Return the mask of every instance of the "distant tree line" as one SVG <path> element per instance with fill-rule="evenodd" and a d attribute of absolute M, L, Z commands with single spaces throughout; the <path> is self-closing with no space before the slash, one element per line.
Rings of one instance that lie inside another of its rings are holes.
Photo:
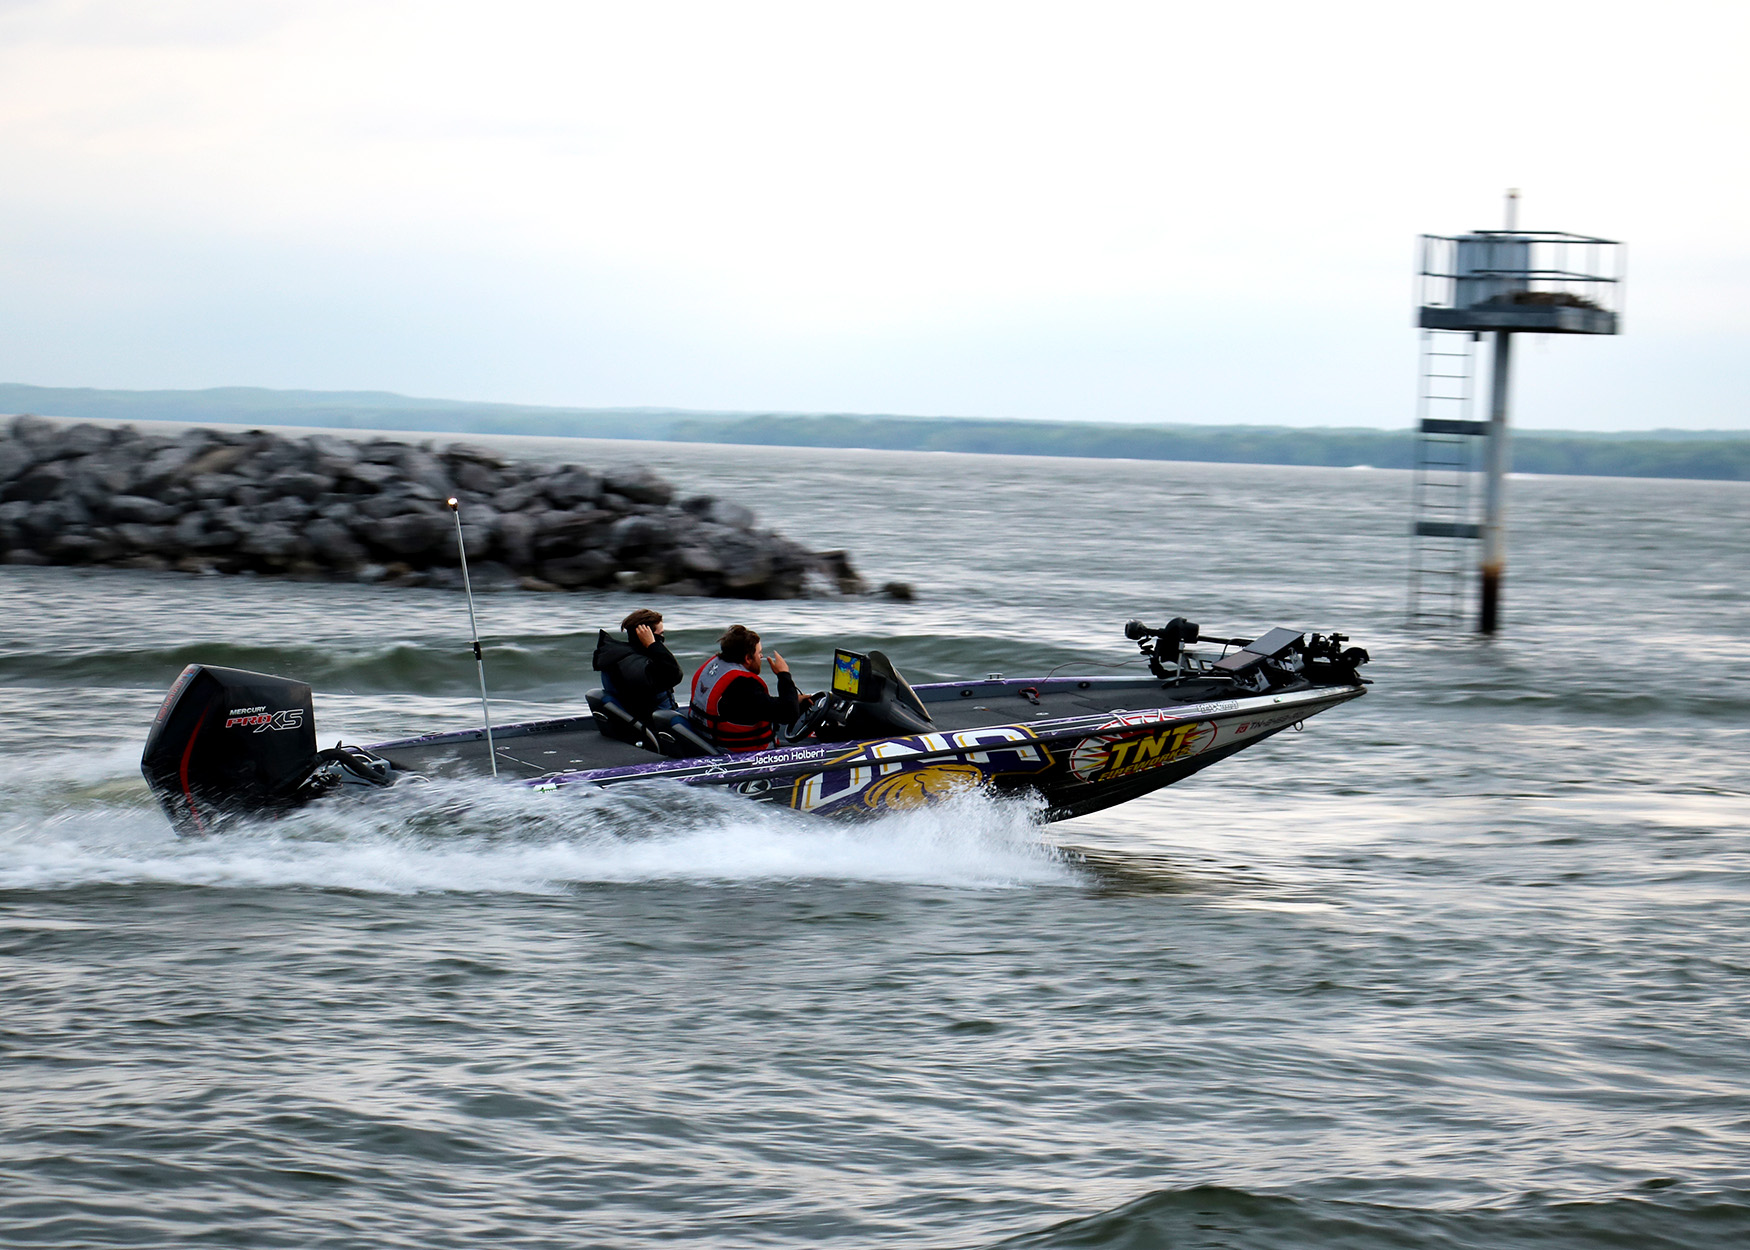
<path fill-rule="evenodd" d="M 1261 426 L 1161 426 L 873 415 L 692 412 L 669 409 L 582 409 L 412 398 L 385 392 L 328 392 L 225 388 L 202 391 L 118 391 L 0 384 L 0 414 L 26 412 L 83 419 L 300 426 L 414 432 L 497 434 L 1030 455 L 1322 466 L 1414 467 L 1415 436 L 1409 431 Z M 1750 433 L 1665 430 L 1634 434 L 1515 432 L 1512 465 L 1523 473 L 1750 480 Z"/>
<path fill-rule="evenodd" d="M 945 451 L 974 453 L 1347 467 L 1357 465 L 1406 469 L 1414 466 L 1415 436 L 1412 432 L 1239 426 L 1173 427 L 942 418 L 769 415 L 735 419 L 673 420 L 665 436 L 672 440 L 745 444 Z M 1750 436 L 1616 437 L 1517 432 L 1513 440 L 1513 469 L 1527 473 L 1750 480 Z"/>

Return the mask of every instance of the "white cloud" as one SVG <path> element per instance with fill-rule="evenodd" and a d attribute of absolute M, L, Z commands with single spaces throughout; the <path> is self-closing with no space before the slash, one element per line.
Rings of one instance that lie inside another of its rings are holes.
<path fill-rule="evenodd" d="M 1678 336 L 1723 343 L 1745 328 L 1744 40 L 1747 10 L 1738 5 L 1248 5 L 767 5 L 67 3 L 0 4 L 0 168 L 7 169 L 0 265 L 63 321 L 7 322 L 0 372 L 19 380 L 154 384 L 289 381 L 273 362 L 297 363 L 301 385 L 388 385 L 546 400 L 941 411 L 1180 418 L 1408 421 L 1413 341 L 1407 328 L 1413 234 L 1494 224 L 1503 186 L 1526 187 L 1525 223 L 1626 237 L 1633 245 L 1630 335 L 1595 354 L 1654 375 Z M 80 319 L 120 326 L 150 314 L 180 346 L 174 375 L 124 363 L 153 353 L 64 342 Z M 1706 424 L 1750 424 L 1737 360 L 1687 354 Z M 500 341 L 482 309 L 514 309 L 530 345 L 503 344 L 499 365 L 458 372 L 453 355 L 472 336 Z M 225 303 L 234 332 L 223 350 L 195 343 L 203 304 Z M 607 328 L 619 346 L 614 365 L 552 350 Z M 1592 423 L 1644 424 L 1621 398 Z M 102 280 L 96 256 L 111 256 L 134 280 Z M 345 349 L 324 347 L 337 320 L 357 326 Z M 257 275 L 240 290 L 209 268 Z M 1400 359 L 1397 378 L 1362 376 Z M 83 306 L 65 286 L 94 283 Z"/>

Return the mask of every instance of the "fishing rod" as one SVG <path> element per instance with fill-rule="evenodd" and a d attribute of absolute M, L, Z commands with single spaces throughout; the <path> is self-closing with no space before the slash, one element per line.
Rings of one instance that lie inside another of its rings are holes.
<path fill-rule="evenodd" d="M 458 498 L 450 497 L 445 501 L 455 518 L 459 554 L 470 620 L 473 653 L 477 664 L 486 740 L 493 778 L 498 776 L 484 672 L 483 655 L 478 630 L 466 557 Z"/>

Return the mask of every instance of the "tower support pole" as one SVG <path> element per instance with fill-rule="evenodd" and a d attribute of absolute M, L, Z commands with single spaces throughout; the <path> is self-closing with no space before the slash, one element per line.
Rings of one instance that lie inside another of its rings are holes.
<path fill-rule="evenodd" d="M 1510 467 L 1510 450 L 1508 429 L 1508 404 L 1511 368 L 1511 331 L 1496 330 L 1494 336 L 1491 389 L 1491 404 L 1487 449 L 1480 593 L 1479 632 L 1492 635 L 1497 630 L 1501 587 L 1505 565 L 1505 537 L 1504 500 L 1505 479 Z"/>

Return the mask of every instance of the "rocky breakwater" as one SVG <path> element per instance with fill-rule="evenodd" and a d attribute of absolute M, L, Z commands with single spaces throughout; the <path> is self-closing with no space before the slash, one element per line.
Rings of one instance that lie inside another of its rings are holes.
<path fill-rule="evenodd" d="M 13 564 L 65 564 L 459 587 L 461 579 L 454 522 L 445 500 L 459 499 L 469 568 L 476 585 L 547 590 L 607 587 L 672 594 L 776 599 L 864 589 L 844 552 L 817 553 L 757 525 L 751 510 L 707 496 L 677 499 L 674 486 L 644 469 L 604 469 L 511 460 L 479 447 L 354 440 L 322 435 L 293 439 L 262 431 L 235 433 L 195 428 L 174 436 L 24 416 L 0 426 L 0 561 Z"/>

